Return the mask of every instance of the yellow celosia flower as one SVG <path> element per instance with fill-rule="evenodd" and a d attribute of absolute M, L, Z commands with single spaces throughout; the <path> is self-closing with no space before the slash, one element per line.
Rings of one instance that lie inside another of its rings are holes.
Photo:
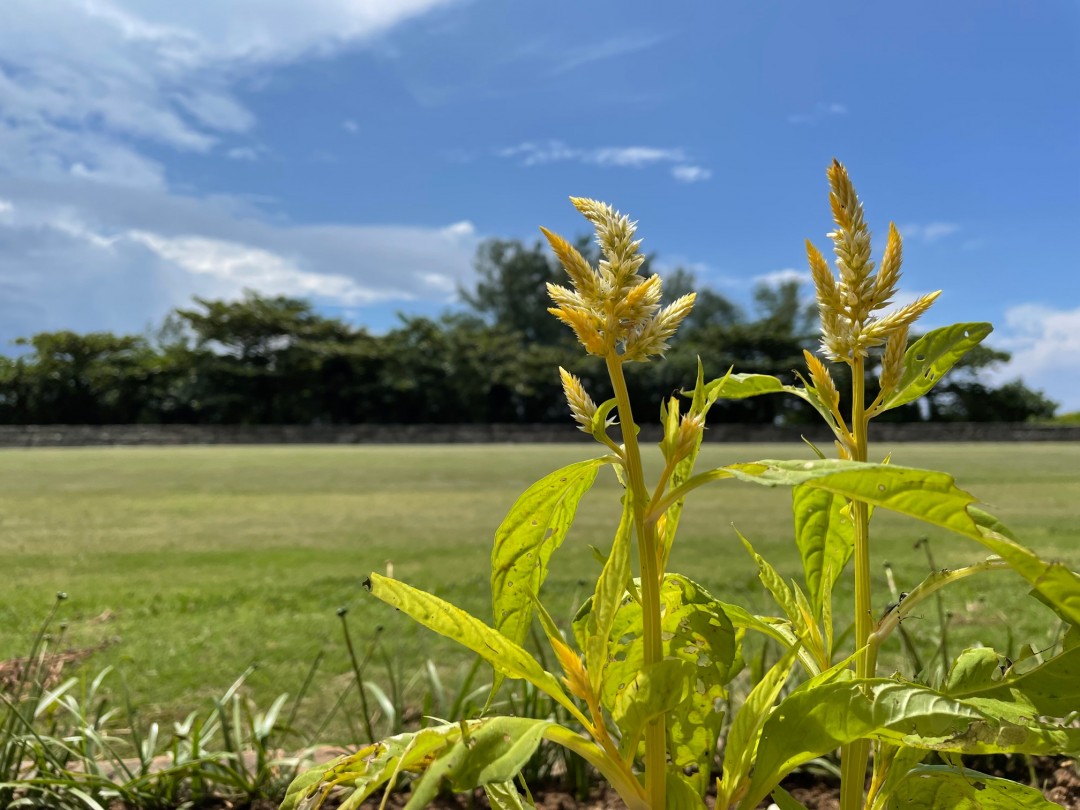
<path fill-rule="evenodd" d="M 835 160 L 828 171 L 831 192 L 830 201 L 836 229 L 828 235 L 833 240 L 838 277 L 834 277 L 823 255 L 808 241 L 807 252 L 821 319 L 823 349 L 832 359 L 851 363 L 857 358 L 866 357 L 870 349 L 889 341 L 893 362 L 898 351 L 902 357 L 908 327 L 929 308 L 940 292 L 931 293 L 881 318 L 873 314 L 891 303 L 899 280 L 902 261 L 902 239 L 894 225 L 890 224 L 888 242 L 880 270 L 875 274 L 871 255 L 870 232 L 866 224 L 862 206 L 844 166 Z M 902 334 L 902 342 L 891 339 Z M 891 367 L 887 379 L 895 372 Z"/>
<path fill-rule="evenodd" d="M 545 229 L 541 229 L 569 276 L 572 288 L 548 284 L 548 292 L 555 305 L 549 311 L 573 329 L 578 339 L 590 354 L 601 356 L 617 353 L 626 361 L 643 361 L 654 355 L 663 355 L 669 339 L 692 308 L 695 294 L 683 296 L 667 307 L 660 309 L 662 283 L 658 276 L 643 278 L 638 272 L 646 258 L 639 252 L 640 240 L 634 240 L 636 224 L 607 204 L 584 198 L 570 198 L 574 205 L 594 226 L 603 257 L 596 269 L 564 238 Z"/>

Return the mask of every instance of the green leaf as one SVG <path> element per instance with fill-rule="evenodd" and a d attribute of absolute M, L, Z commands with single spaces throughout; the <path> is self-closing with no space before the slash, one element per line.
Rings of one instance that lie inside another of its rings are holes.
<path fill-rule="evenodd" d="M 612 718 L 623 732 L 622 746 L 624 755 L 635 749 L 647 723 L 654 718 L 673 709 L 685 700 L 696 677 L 696 665 L 678 658 L 666 658 L 639 671 L 627 685 L 617 694 L 611 711 Z"/>
<path fill-rule="evenodd" d="M 676 771 L 669 767 L 667 771 L 666 782 L 666 810 L 706 810 L 707 806 L 701 798 L 697 789 L 687 776 Z"/>
<path fill-rule="evenodd" d="M 492 810 L 527 810 L 522 797 L 511 780 L 507 782 L 484 785 L 485 794 Z"/>
<path fill-rule="evenodd" d="M 329 763 L 310 769 L 296 777 L 289 787 L 281 806 L 282 810 L 296 810 L 308 807 L 315 794 L 320 794 L 319 804 L 325 799 L 331 790 L 340 785 L 352 787 L 353 791 L 340 806 L 345 810 L 357 807 L 383 784 L 393 781 L 399 773 L 417 769 L 438 751 L 446 746 L 450 738 L 460 734 L 459 726 L 449 725 L 402 734 L 368 745 L 351 755 L 337 758 Z"/>
<path fill-rule="evenodd" d="M 660 594 L 664 656 L 689 662 L 695 666 L 689 697 L 667 716 L 669 751 L 673 766 L 696 772 L 691 780 L 700 794 L 704 792 L 723 718 L 722 706 L 735 655 L 736 645 L 734 628 L 718 602 L 703 588 L 684 576 L 670 574 L 665 577 Z M 641 606 L 634 600 L 625 600 L 618 610 L 612 624 L 607 651 L 608 660 L 601 692 L 601 704 L 612 713 L 619 695 L 644 667 L 644 648 Z M 582 607 L 574 619 L 574 633 L 580 647 L 586 644 L 587 618 L 593 602 L 590 598 Z"/>
<path fill-rule="evenodd" d="M 969 754 L 1007 753 L 1070 754 L 1080 750 L 1080 729 L 1034 722 L 1016 723 L 993 715 L 972 704 L 921 686 L 884 679 L 852 679 L 822 683 L 793 693 L 779 705 L 764 725 L 749 796 L 743 806 L 753 807 L 786 774 L 799 765 L 857 739 L 871 739 L 920 749 Z"/>
<path fill-rule="evenodd" d="M 788 389 L 778 378 L 769 375 L 755 374 L 730 374 L 705 384 L 705 391 L 706 401 L 711 404 L 718 399 L 742 399 L 765 394 L 783 392 Z"/>
<path fill-rule="evenodd" d="M 953 663 L 949 671 L 943 691 L 951 696 L 962 697 L 974 691 L 979 691 L 994 685 L 994 677 L 1000 673 L 1001 656 L 991 648 L 981 647 L 964 650 Z"/>
<path fill-rule="evenodd" d="M 805 486 L 795 486 L 792 493 L 796 544 L 802 560 L 805 580 L 816 615 L 821 616 L 823 595 L 826 589 L 830 590 L 842 573 L 854 550 L 854 527 L 844 508 L 847 502 L 845 498 L 826 491 Z"/>
<path fill-rule="evenodd" d="M 1080 708 L 1080 647 L 1066 650 L 1044 662 L 1033 667 L 1024 662 L 1011 667 L 999 676 L 1002 658 L 991 650 L 982 649 L 966 650 L 953 665 L 946 690 L 949 694 L 967 699 L 975 698 L 1006 702 L 1021 702 L 1032 707 L 1037 714 L 1042 716 L 1063 717 Z"/>
<path fill-rule="evenodd" d="M 372 595 L 405 613 L 419 623 L 473 651 L 492 664 L 496 672 L 507 677 L 527 680 L 563 705 L 576 717 L 581 717 L 580 712 L 553 675 L 542 668 L 529 652 L 500 633 L 461 609 L 432 595 L 372 572 L 368 581 Z"/>
<path fill-rule="evenodd" d="M 550 557 L 563 541 L 575 515 L 580 499 L 591 487 L 604 460 L 594 459 L 575 463 L 554 472 L 529 487 L 517 500 L 496 532 L 491 564 L 491 582 L 495 628 L 513 642 L 520 645 L 527 639 L 533 614 L 533 603 L 529 595 L 537 596 L 545 578 Z"/>
<path fill-rule="evenodd" d="M 633 523 L 631 497 L 628 491 L 623 498 L 623 514 L 611 549 L 597 583 L 587 618 L 583 648 L 590 685 L 593 692 L 599 694 L 608 656 L 608 641 L 613 621 L 626 593 L 626 586 L 631 577 L 630 560 L 630 548 Z"/>
<path fill-rule="evenodd" d="M 982 341 L 994 328 L 988 323 L 962 323 L 933 330 L 919 339 L 906 350 L 901 378 L 895 389 L 883 400 L 879 412 L 901 406 L 917 399 L 926 393 L 968 352 Z"/>
<path fill-rule="evenodd" d="M 789 793 L 780 786 L 776 786 L 772 792 L 772 797 L 775 804 L 779 810 L 807 810 L 806 806 L 799 802 Z"/>
<path fill-rule="evenodd" d="M 406 810 L 418 810 L 427 806 L 447 783 L 454 791 L 462 791 L 485 785 L 510 782 L 527 763 L 534 753 L 547 728 L 553 724 L 549 721 L 517 717 L 495 717 L 466 724 L 463 731 L 425 770 L 419 780 L 414 784 Z"/>
<path fill-rule="evenodd" d="M 889 810 L 907 810 L 911 808 L 949 810 L 1041 810 L 1061 807 L 1046 799 L 1039 790 L 1005 779 L 990 776 L 966 769 L 958 769 L 945 766 L 920 766 L 913 769 L 899 782 L 888 803 Z"/>
<path fill-rule="evenodd" d="M 811 633 L 806 616 L 804 616 L 791 589 L 770 563 L 758 554 L 748 540 L 736 530 L 738 535 L 744 546 L 758 567 L 760 580 L 786 615 L 800 640 L 805 646 L 810 640 Z"/>
<path fill-rule="evenodd" d="M 719 476 L 723 471 L 742 480 L 768 486 L 796 486 L 801 484 L 898 512 L 950 530 L 975 540 L 1002 558 L 1033 586 L 1038 595 L 1069 623 L 1080 624 L 1080 576 L 1060 563 L 1044 561 L 1000 531 L 1000 523 L 974 505 L 975 497 L 957 487 L 952 477 L 944 473 L 896 466 L 834 460 L 802 461 L 765 461 L 730 466 L 706 475 Z"/>
<path fill-rule="evenodd" d="M 717 807 L 728 807 L 750 773 L 758 747 L 762 728 L 794 666 L 797 647 L 790 648 L 753 688 L 736 714 L 725 744 L 722 775 L 718 788 Z"/>

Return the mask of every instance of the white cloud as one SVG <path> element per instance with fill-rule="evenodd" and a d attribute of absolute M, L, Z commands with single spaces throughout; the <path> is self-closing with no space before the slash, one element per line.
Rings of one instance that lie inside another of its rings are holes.
<path fill-rule="evenodd" d="M 995 344 L 1012 353 L 1012 359 L 994 374 L 995 380 L 999 382 L 1020 377 L 1031 387 L 1044 391 L 1052 399 L 1060 403 L 1064 412 L 1080 410 L 1080 306 L 1073 309 L 1056 309 L 1039 304 L 1021 304 L 1007 310 L 1004 329 L 995 334 Z"/>
<path fill-rule="evenodd" d="M 705 167 L 686 165 L 687 155 L 683 149 L 645 146 L 608 146 L 588 148 L 570 146 L 558 139 L 542 142 L 526 142 L 498 150 L 497 155 L 504 158 L 518 159 L 523 166 L 533 166 L 564 162 L 574 162 L 605 167 L 633 168 L 638 169 L 665 163 L 680 164 L 673 168 L 673 176 L 684 182 L 707 179 L 712 173 Z M 683 170 L 683 177 L 674 170 Z"/>
<path fill-rule="evenodd" d="M 846 105 L 838 102 L 817 102 L 811 112 L 794 114 L 788 116 L 789 123 L 797 125 L 816 125 L 827 118 L 847 115 L 848 111 Z"/>
<path fill-rule="evenodd" d="M 254 217 L 251 204 L 229 199 L 199 200 L 152 189 L 126 189 L 87 183 L 58 187 L 43 183 L 23 183 L 3 194 L 14 201 L 2 215 L 3 245 L 0 256 L 0 346 L 15 337 L 55 329 L 141 332 L 149 323 L 158 323 L 169 309 L 189 303 L 193 295 L 234 300 L 247 287 L 262 293 L 305 297 L 327 306 L 356 307 L 391 301 L 436 305 L 448 302 L 457 286 L 473 278 L 472 260 L 480 237 L 472 224 L 464 220 L 442 227 L 283 224 Z"/>
<path fill-rule="evenodd" d="M 454 0 L 233 0 L 227 3 L 179 3 L 167 0 L 5 0 L 0 37 L 0 169 L 23 176 L 75 174 L 101 182 L 131 185 L 162 184 L 163 172 L 155 162 L 137 153 L 130 138 L 202 154 L 217 147 L 223 134 L 248 132 L 257 125 L 253 114 L 238 99 L 232 89 L 237 79 L 262 67 L 365 43 L 400 23 Z"/>
<path fill-rule="evenodd" d="M 169 238 L 143 231 L 131 231 L 128 238 L 147 247 L 160 257 L 192 273 L 209 276 L 221 283 L 216 295 L 226 298 L 235 298 L 246 289 L 254 289 L 265 294 L 327 299 L 348 306 L 376 301 L 389 296 L 365 288 L 343 275 L 307 272 L 299 268 L 296 263 L 269 251 L 236 243 L 190 236 Z"/>
<path fill-rule="evenodd" d="M 236 93 L 238 83 L 259 78 L 270 66 L 371 43 L 394 26 L 456 0 L 233 0 L 227 3 L 180 3 L 168 0 L 4 0 L 0 30 L 0 266 L 0 341 L 49 329 L 139 331 L 193 296 L 235 297 L 247 286 L 265 293 L 311 297 L 330 305 L 358 307 L 379 300 L 445 302 L 449 291 L 470 277 L 477 233 L 468 221 L 441 227 L 338 225 L 295 225 L 271 219 L 250 200 L 222 196 L 195 198 L 170 188 L 161 155 L 164 149 L 253 161 L 266 151 L 250 144 L 259 121 Z"/>
<path fill-rule="evenodd" d="M 907 223 L 902 226 L 898 226 L 901 236 L 906 239 L 912 239 L 930 243 L 937 242 L 958 232 L 962 228 L 958 223 L 943 221 L 934 221 L 927 223 Z"/>
<path fill-rule="evenodd" d="M 685 183 L 692 183 L 705 181 L 711 178 L 712 174 L 711 170 L 695 165 L 678 165 L 672 168 L 672 174 L 675 179 Z"/>
<path fill-rule="evenodd" d="M 349 119 L 342 122 L 342 128 L 347 132 L 351 134 L 357 134 L 359 131 L 359 126 L 356 121 Z"/>
<path fill-rule="evenodd" d="M 785 268 L 759 275 L 752 277 L 755 283 L 762 284 L 773 287 L 792 282 L 796 282 L 800 284 L 809 282 L 811 278 L 809 271 L 805 271 L 792 268 Z"/>

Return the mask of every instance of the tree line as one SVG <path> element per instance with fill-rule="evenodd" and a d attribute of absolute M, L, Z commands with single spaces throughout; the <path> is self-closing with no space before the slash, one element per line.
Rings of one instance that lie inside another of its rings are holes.
<path fill-rule="evenodd" d="M 604 398 L 604 368 L 576 345 L 571 332 L 547 313 L 546 282 L 561 282 L 565 274 L 541 245 L 495 239 L 481 244 L 476 257 L 476 285 L 459 291 L 462 307 L 437 318 L 401 316 L 398 326 L 380 335 L 318 312 L 307 300 L 248 292 L 239 302 L 195 298 L 191 306 L 172 311 L 153 335 L 118 335 L 106 332 L 49 331 L 16 340 L 23 353 L 0 359 L 0 424 L 291 424 L 555 422 L 568 420 L 557 373 L 560 364 L 580 376 L 595 398 Z M 698 301 L 663 361 L 628 368 L 633 407 L 644 415 L 658 408 L 660 399 L 693 384 L 699 356 L 709 378 L 728 371 L 768 373 L 793 381 L 793 370 L 805 367 L 802 351 L 816 347 L 816 310 L 801 299 L 798 282 L 758 287 L 749 313 L 713 290 L 696 286 L 692 273 L 677 270 L 665 276 L 664 289 L 669 300 L 696 288 Z M 980 346 L 932 392 L 921 409 L 911 406 L 892 411 L 892 418 L 911 421 L 1022 421 L 1053 416 L 1056 404 L 1017 381 L 994 387 L 985 382 L 983 371 L 1010 358 L 1003 352 Z M 721 404 L 726 422 L 813 422 L 795 398 L 764 397 Z M 578 245 L 588 256 L 596 251 L 584 238 Z"/>

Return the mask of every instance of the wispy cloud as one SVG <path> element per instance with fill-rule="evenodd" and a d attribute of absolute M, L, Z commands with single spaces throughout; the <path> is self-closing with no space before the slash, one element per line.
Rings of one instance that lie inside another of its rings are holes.
<path fill-rule="evenodd" d="M 253 162 L 259 160 L 259 150 L 250 146 L 243 146 L 229 149 L 226 153 L 227 157 L 233 160 L 237 160 Z"/>
<path fill-rule="evenodd" d="M 927 223 L 906 223 L 898 227 L 902 237 L 909 240 L 916 240 L 928 243 L 935 243 L 960 231 L 961 227 L 958 223 L 943 221 L 934 221 Z"/>
<path fill-rule="evenodd" d="M 347 119 L 342 122 L 342 128 L 347 132 L 354 135 L 358 133 L 360 128 L 357 122 L 351 119 Z"/>
<path fill-rule="evenodd" d="M 565 53 L 548 73 L 553 76 L 568 72 L 589 64 L 623 56 L 650 48 L 669 38 L 668 34 L 628 34 L 611 38 L 607 40 Z"/>
<path fill-rule="evenodd" d="M 788 116 L 788 123 L 796 125 L 815 125 L 828 118 L 847 115 L 848 110 L 846 105 L 838 102 L 817 102 L 810 112 L 792 114 Z"/>
<path fill-rule="evenodd" d="M 672 168 L 671 172 L 673 177 L 677 180 L 684 183 L 693 183 L 706 181 L 711 178 L 712 174 L 711 170 L 697 165 L 677 165 Z"/>
<path fill-rule="evenodd" d="M 671 168 L 672 177 L 681 182 L 688 183 L 704 181 L 711 177 L 711 170 L 699 165 L 692 164 L 685 150 L 680 147 L 624 146 L 607 146 L 586 148 L 571 146 L 560 140 L 550 140 L 542 142 L 524 142 L 515 146 L 502 148 L 496 153 L 499 157 L 518 160 L 521 165 L 529 167 L 564 162 L 574 162 L 596 166 L 640 169 L 660 164 L 676 164 Z"/>

